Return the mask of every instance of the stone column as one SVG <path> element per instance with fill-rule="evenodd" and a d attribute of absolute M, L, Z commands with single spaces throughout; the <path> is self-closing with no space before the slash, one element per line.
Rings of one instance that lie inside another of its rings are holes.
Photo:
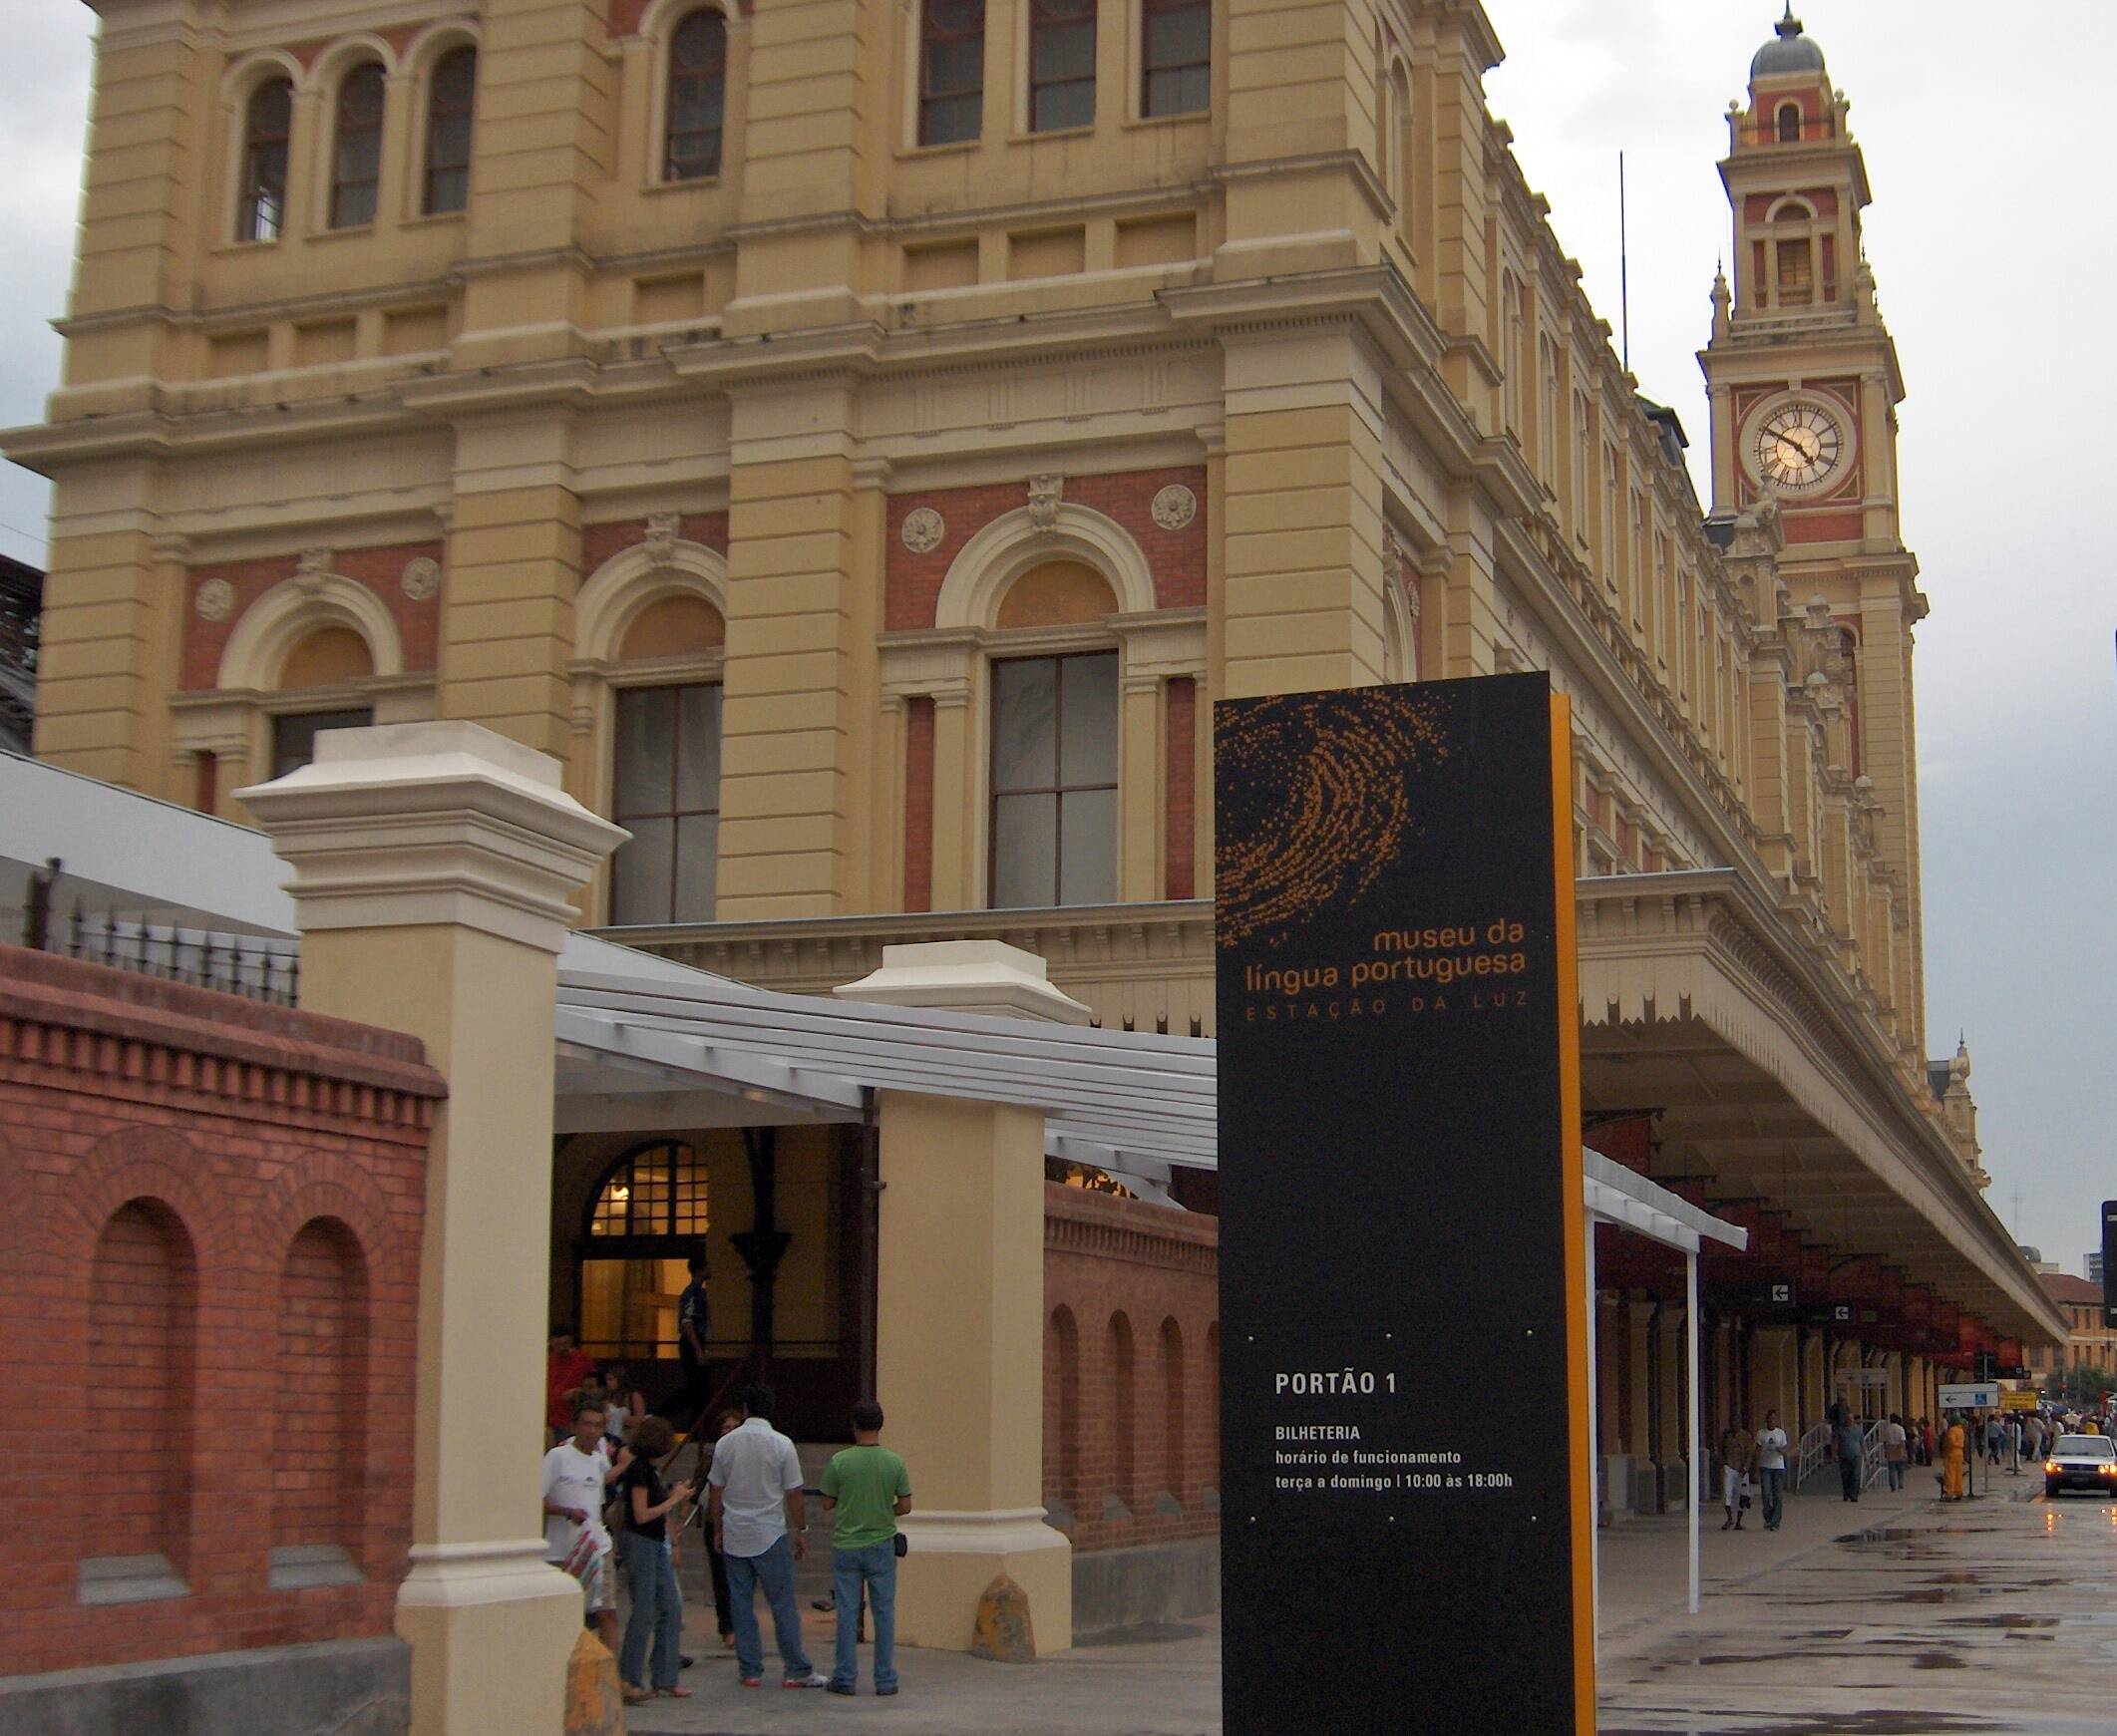
<path fill-rule="evenodd" d="M 1042 1500 L 1044 1133 L 1039 1109 L 888 1091 L 880 1098 L 881 1170 L 878 1288 L 877 1395 L 889 1418 L 889 1439 L 909 1465 L 916 1505 L 904 1528 L 911 1546 L 898 1577 L 897 1632 L 902 1643 L 958 1650 L 970 1647 L 979 1593 L 1003 1572 L 1026 1590 L 1039 1654 L 1069 1649 L 1072 1635 L 1071 1549 L 1065 1536 L 1045 1524 Z M 837 991 L 848 998 L 1085 1025 L 1089 1011 L 1047 984 L 1043 959 L 1001 943 L 976 941 L 884 947 L 882 969 Z"/>
<path fill-rule="evenodd" d="M 324 733 L 312 766 L 238 794 L 294 872 L 290 886 L 302 931 L 302 1006 L 415 1034 L 449 1084 L 431 1142 L 421 1258 L 418 1372 L 410 1452 L 414 1491 L 412 1565 L 398 1593 L 397 1631 L 413 1646 L 413 1736 L 559 1736 L 568 1656 L 582 1626 L 579 1586 L 543 1562 L 536 1463 L 541 1431 L 551 1177 L 555 960 L 573 913 L 566 899 L 625 835 L 563 795 L 555 761 L 475 725 L 449 721 Z"/>

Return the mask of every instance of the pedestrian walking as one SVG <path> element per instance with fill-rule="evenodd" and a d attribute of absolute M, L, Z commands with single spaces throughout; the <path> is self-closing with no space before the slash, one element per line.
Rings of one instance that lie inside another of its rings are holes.
<path fill-rule="evenodd" d="M 573 1410 L 571 1435 L 548 1451 L 543 1459 L 542 1484 L 546 1560 L 572 1573 L 581 1583 L 585 1615 L 606 1648 L 615 1653 L 619 1648 L 611 1539 L 602 1517 L 609 1483 L 631 1464 L 628 1454 L 613 1462 L 603 1442 L 605 1418 L 600 1401 L 583 1401 Z"/>
<path fill-rule="evenodd" d="M 1935 1463 L 1936 1443 L 1936 1433 L 1931 1419 L 1923 1417 L 1919 1420 L 1920 1462 L 1922 1466 L 1930 1467 Z"/>
<path fill-rule="evenodd" d="M 633 1458 L 618 1481 L 623 1515 L 618 1548 L 631 1605 L 619 1658 L 620 1691 L 628 1704 L 659 1696 L 689 1698 L 691 1691 L 679 1685 L 682 1632 L 682 1598 L 674 1562 L 674 1538 L 669 1516 L 694 1496 L 691 1482 L 665 1486 L 658 1467 L 674 1448 L 674 1433 L 667 1420 L 657 1416 L 641 1420 L 634 1431 Z"/>
<path fill-rule="evenodd" d="M 743 1394 L 743 1423 L 717 1443 L 711 1468 L 708 1518 L 714 1540 L 725 1556 L 740 1680 L 746 1688 L 762 1685 L 762 1644 L 755 1607 L 755 1593 L 761 1585 L 772 1611 L 785 1688 L 825 1687 L 829 1679 L 814 1668 L 803 1646 L 793 1567 L 806 1557 L 806 1525 L 801 1468 L 794 1443 L 771 1425 L 776 1399 L 770 1387 L 754 1385 Z"/>
<path fill-rule="evenodd" d="M 1894 1492 L 1904 1489 L 1907 1462 L 1909 1458 L 1908 1435 L 1900 1415 L 1892 1413 L 1883 1428 L 1883 1439 L 1889 1489 Z"/>
<path fill-rule="evenodd" d="M 1860 1422 L 1853 1413 L 1845 1395 L 1841 1393 L 1828 1412 L 1834 1451 L 1837 1457 L 1841 1481 L 1841 1496 L 1844 1501 L 1856 1503 L 1860 1500 L 1864 1431 Z"/>
<path fill-rule="evenodd" d="M 1723 1498 L 1726 1515 L 1721 1530 L 1742 1529 L 1743 1514 L 1750 1501 L 1748 1491 L 1752 1441 L 1752 1433 L 1730 1421 L 1720 1440 Z"/>
<path fill-rule="evenodd" d="M 900 1534 L 895 1521 L 911 1511 L 911 1488 L 903 1459 L 879 1443 L 885 1415 L 873 1399 L 855 1405 L 852 1415 L 855 1445 L 832 1457 L 820 1485 L 820 1497 L 833 1518 L 833 1581 L 836 1610 L 836 1651 L 829 1692 L 855 1695 L 858 1681 L 857 1634 L 863 1594 L 872 1616 L 872 1673 L 876 1694 L 886 1697 L 899 1692 L 893 1655 L 896 1564 Z"/>
<path fill-rule="evenodd" d="M 1761 1490 L 1762 1523 L 1765 1531 L 1774 1533 L 1782 1524 L 1786 1468 L 1785 1457 L 1789 1444 L 1788 1434 L 1779 1424 L 1776 1409 L 1767 1409 L 1765 1427 L 1756 1436 L 1756 1462 Z"/>
<path fill-rule="evenodd" d="M 571 1394 L 579 1390 L 588 1376 L 594 1372 L 594 1360 L 578 1348 L 571 1327 L 557 1323 L 552 1328 L 547 1341 L 547 1446 L 555 1446 L 563 1442 L 572 1431 L 573 1410 L 568 1401 Z"/>
<path fill-rule="evenodd" d="M 1942 1470 L 1940 1479 L 1944 1500 L 1958 1500 L 1963 1498 L 1966 1463 L 1969 1448 L 1967 1431 L 1960 1416 L 1945 1417 L 1941 1443 Z"/>

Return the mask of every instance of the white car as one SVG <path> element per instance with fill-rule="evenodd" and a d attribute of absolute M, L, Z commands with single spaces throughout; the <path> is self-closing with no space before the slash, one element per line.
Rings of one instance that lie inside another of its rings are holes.
<path fill-rule="evenodd" d="M 2066 1488 L 2083 1488 L 2117 1495 L 2117 1443 L 2107 1436 L 2066 1434 L 2059 1436 L 2044 1462 L 2045 1489 L 2047 1498 Z"/>

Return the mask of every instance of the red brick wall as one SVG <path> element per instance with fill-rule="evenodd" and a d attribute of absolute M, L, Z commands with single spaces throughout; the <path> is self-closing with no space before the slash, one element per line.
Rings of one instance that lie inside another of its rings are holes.
<path fill-rule="evenodd" d="M 907 912 L 931 909 L 935 702 L 928 696 L 913 696 L 906 701 L 906 761 L 904 770 L 905 814 L 903 882 L 903 907 Z"/>
<path fill-rule="evenodd" d="M 1051 1184 L 1046 1189 L 1044 1411 L 1045 1502 L 1080 1552 L 1217 1534 L 1219 1528 L 1217 1219 Z"/>
<path fill-rule="evenodd" d="M 389 1632 L 411 1529 L 403 1414 L 414 1375 L 418 1260 L 429 1129 L 441 1085 L 412 1038 L 11 947 L 0 947 L 0 1368 L 15 1393 L 38 1395 L 0 1419 L 11 1524 L 0 1537 L 8 1615 L 0 1624 L 0 1673 L 22 1673 Z M 83 1608 L 76 1593 L 85 1559 L 165 1554 L 189 1594 L 156 1601 Z M 364 1575 L 360 1584 L 278 1592 L 267 1585 L 272 1547 L 321 1541 L 341 1544 Z M 87 1450 L 51 1425 L 53 1417 L 82 1418 Z"/>
<path fill-rule="evenodd" d="M 217 686 L 219 665 L 229 637 L 247 609 L 269 589 L 295 574 L 299 555 L 293 552 L 268 558 L 201 564 L 189 567 L 179 685 L 186 691 L 208 690 Z M 371 589 L 389 612 L 401 639 L 406 672 L 430 671 L 436 667 L 441 592 L 421 603 L 408 598 L 401 583 L 404 566 L 415 557 L 429 557 L 445 563 L 445 546 L 437 540 L 333 551 L 330 569 Z M 206 621 L 190 604 L 200 585 L 213 578 L 228 579 L 235 591 L 234 608 L 220 621 Z"/>
<path fill-rule="evenodd" d="M 1207 552 L 1206 472 L 1202 465 L 1065 478 L 1063 500 L 1101 512 L 1121 525 L 1138 543 L 1153 573 L 1159 608 L 1195 607 L 1205 604 Z M 1026 505 L 1026 481 L 1008 484 L 896 495 L 889 498 L 886 548 L 885 627 L 889 630 L 927 628 L 935 625 L 937 597 L 948 568 L 969 538 L 994 520 Z M 1156 493 L 1173 483 L 1189 487 L 1199 499 L 1199 510 L 1188 526 L 1167 531 L 1155 522 L 1150 508 Z M 904 546 L 900 532 L 906 515 L 925 506 L 940 512 L 946 527 L 942 539 L 932 550 L 920 554 Z"/>
<path fill-rule="evenodd" d="M 580 572 L 583 580 L 591 576 L 614 555 L 647 538 L 646 519 L 637 516 L 623 520 L 599 522 L 583 526 Z M 681 539 L 698 544 L 725 555 L 728 547 L 728 513 L 722 512 L 682 515 L 677 531 Z"/>
<path fill-rule="evenodd" d="M 1196 680 L 1174 677 L 1168 684 L 1167 759 L 1167 855 L 1165 876 L 1166 897 L 1186 900 L 1196 895 L 1195 833 L 1197 804 L 1196 777 Z"/>

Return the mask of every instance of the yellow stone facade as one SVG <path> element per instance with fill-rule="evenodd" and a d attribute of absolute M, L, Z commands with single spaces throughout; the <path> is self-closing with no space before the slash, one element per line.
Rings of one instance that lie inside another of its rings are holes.
<path fill-rule="evenodd" d="M 719 684 L 714 921 L 633 929 L 630 937 L 750 979 L 823 990 L 873 969 L 881 942 L 971 933 L 1018 940 L 1109 1022 L 1211 1033 L 1210 701 L 1261 692 L 1547 668 L 1573 705 L 1587 1019 L 1615 1043 L 1678 1006 L 1670 948 L 1750 972 L 1749 1058 L 1798 1100 L 1813 1197 L 1790 1181 L 1796 1215 L 1882 1189 L 1906 1216 L 1886 1251 L 1916 1274 L 1976 1270 L 1976 1304 L 2013 1333 L 2048 1330 L 2047 1307 L 1978 1199 L 1975 1155 L 1927 1087 L 1910 635 L 1925 606 L 1896 522 L 1896 362 L 1858 246 L 1865 169 L 1821 69 L 1761 72 L 1730 119 L 1738 271 L 1710 310 L 1712 511 L 1694 498 L 1672 416 L 1639 398 L 1483 95 L 1501 44 L 1476 0 L 1210 0 L 1210 66 L 1183 113 L 1153 113 L 1162 0 L 1102 0 L 1095 13 L 1093 123 L 1036 131 L 1029 7 L 986 4 L 975 138 L 922 146 L 921 5 L 764 0 L 711 12 L 725 50 L 717 174 L 671 180 L 672 45 L 688 0 L 402 0 L 326 8 L 311 0 L 100 0 L 102 38 L 65 375 L 45 421 L 4 445 L 56 483 L 37 751 L 66 767 L 237 817 L 233 791 L 272 772 L 275 718 L 338 712 L 476 721 L 561 760 L 571 795 L 613 812 L 620 696 L 653 684 Z M 1118 654 L 1112 898 L 1095 907 L 993 908 L 993 667 L 1008 656 Z M 375 60 L 385 91 L 373 220 L 331 228 L 344 79 Z M 465 46 L 478 57 L 466 208 L 428 212 L 435 66 Z M 1754 459 L 1774 408 L 1827 395 L 1851 469 L 1768 487 Z M 255 92 L 282 77 L 293 96 L 276 237 L 238 241 Z M 1056 583 L 1051 561 L 1088 568 L 1115 607 Z M 325 630 L 359 636 L 363 660 L 303 648 Z M 1641 902 L 1627 878 L 1708 875 Z M 590 923 L 612 913 L 607 870 L 581 894 Z M 1032 570 L 1045 603 L 1008 602 Z"/>

